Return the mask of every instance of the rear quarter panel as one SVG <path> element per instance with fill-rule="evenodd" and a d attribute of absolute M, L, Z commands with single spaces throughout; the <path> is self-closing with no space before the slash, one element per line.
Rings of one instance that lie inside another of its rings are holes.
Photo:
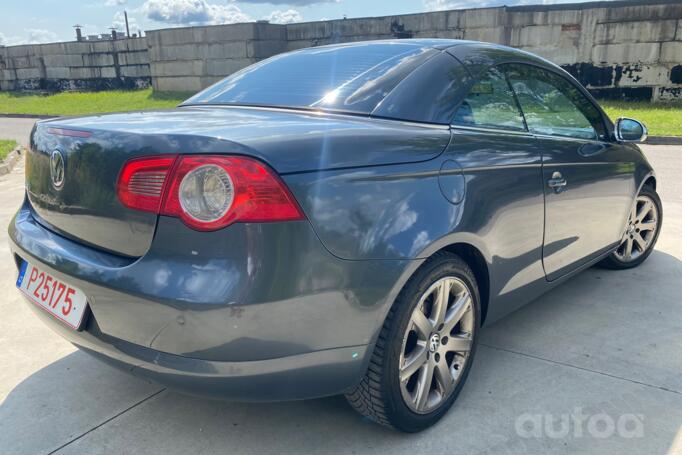
<path fill-rule="evenodd" d="M 544 211 L 542 188 L 541 152 L 528 136 L 455 130 L 448 148 L 441 156 L 425 162 L 344 170 L 288 175 L 284 177 L 326 248 L 337 257 L 352 260 L 382 259 L 387 260 L 427 258 L 440 249 L 458 243 L 467 243 L 478 249 L 486 260 L 490 274 L 491 313 L 506 312 L 541 292 L 544 281 L 541 259 Z M 448 194 L 447 189 L 456 187 L 452 180 L 465 182 L 461 199 Z"/>

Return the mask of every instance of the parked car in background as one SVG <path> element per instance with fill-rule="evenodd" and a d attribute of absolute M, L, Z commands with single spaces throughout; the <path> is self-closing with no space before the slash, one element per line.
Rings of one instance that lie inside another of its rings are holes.
<path fill-rule="evenodd" d="M 27 161 L 25 202 L 9 226 L 12 253 L 19 272 L 17 284 L 40 319 L 79 348 L 128 371 L 190 393 L 253 401 L 288 400 L 344 394 L 358 412 L 392 428 L 413 433 L 431 426 L 446 413 L 460 393 L 472 365 L 481 328 L 596 263 L 619 270 L 639 265 L 650 255 L 660 231 L 662 212 L 654 172 L 635 142 L 645 139 L 647 129 L 634 119 L 619 119 L 614 125 L 587 91 L 562 69 L 532 54 L 492 44 L 449 40 L 398 40 L 334 45 L 296 51 L 265 60 L 224 79 L 171 110 L 40 121 L 33 130 Z"/>

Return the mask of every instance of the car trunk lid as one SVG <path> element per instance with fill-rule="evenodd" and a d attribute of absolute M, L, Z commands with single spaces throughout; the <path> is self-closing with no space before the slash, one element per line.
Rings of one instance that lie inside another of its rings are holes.
<path fill-rule="evenodd" d="M 262 160 L 282 174 L 421 161 L 433 158 L 442 152 L 449 140 L 448 128 L 428 128 L 394 122 L 349 116 L 277 110 L 209 107 L 184 107 L 166 111 L 144 112 L 61 119 L 39 122 L 33 132 L 27 161 L 26 178 L 27 194 L 38 221 L 62 235 L 107 251 L 130 257 L 141 257 L 148 249 L 155 233 L 157 214 L 126 208 L 117 197 L 116 185 L 120 171 L 128 160 L 144 156 L 188 154 L 233 154 L 253 156 Z M 52 157 L 63 160 L 63 183 L 55 182 L 51 170 Z"/>

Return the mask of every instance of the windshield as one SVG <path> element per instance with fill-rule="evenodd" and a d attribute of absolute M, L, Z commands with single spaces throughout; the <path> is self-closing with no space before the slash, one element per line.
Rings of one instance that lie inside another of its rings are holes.
<path fill-rule="evenodd" d="M 438 51 L 409 44 L 391 43 L 363 43 L 306 49 L 276 56 L 244 69 L 211 86 L 182 104 L 215 104 L 269 106 L 331 110 L 368 114 L 410 73 Z"/>

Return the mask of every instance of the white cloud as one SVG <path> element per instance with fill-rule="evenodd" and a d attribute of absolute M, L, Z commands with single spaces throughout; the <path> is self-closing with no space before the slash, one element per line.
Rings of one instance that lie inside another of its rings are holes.
<path fill-rule="evenodd" d="M 303 22 L 303 17 L 299 11 L 292 9 L 283 11 L 281 10 L 275 10 L 269 15 L 264 18 L 265 19 L 272 23 L 279 24 L 286 24 L 299 22 Z"/>
<path fill-rule="evenodd" d="M 51 31 L 43 29 L 26 29 L 26 36 L 7 36 L 1 33 L 0 34 L 0 44 L 2 45 L 9 46 L 25 44 L 36 44 L 56 42 L 61 41 L 60 37 L 55 33 Z"/>
<path fill-rule="evenodd" d="M 177 25 L 205 25 L 224 24 L 253 21 L 252 17 L 245 13 L 236 5 L 225 5 L 210 3 L 204 0 L 148 0 L 141 6 L 141 11 L 145 14 L 148 19 L 158 22 Z"/>
<path fill-rule="evenodd" d="M 512 6 L 534 4 L 555 4 L 566 3 L 585 2 L 591 0 L 467 0 L 422 0 L 425 11 L 438 11 L 456 9 L 469 9 L 487 7 L 504 6 L 502 5 Z"/>
<path fill-rule="evenodd" d="M 107 6 L 119 6 L 123 5 L 127 3 L 127 0 L 105 0 L 104 5 Z"/>
<path fill-rule="evenodd" d="M 472 0 L 468 1 L 454 0 L 423 0 L 424 7 L 426 11 L 438 11 L 465 8 L 475 8 L 489 5 L 495 3 L 499 3 L 493 0 L 489 1 L 483 0 Z"/>
<path fill-rule="evenodd" d="M 115 28 L 117 31 L 121 31 L 125 32 L 126 29 L 125 18 L 124 14 L 121 12 L 116 12 L 113 17 L 111 26 Z M 128 22 L 131 35 L 139 30 L 139 27 L 136 19 L 130 15 L 128 17 Z"/>
<path fill-rule="evenodd" d="M 241 3 L 264 4 L 262 3 L 277 5 L 306 6 L 314 4 L 325 3 L 339 3 L 341 0 L 231 0 L 234 1 L 238 1 Z"/>

